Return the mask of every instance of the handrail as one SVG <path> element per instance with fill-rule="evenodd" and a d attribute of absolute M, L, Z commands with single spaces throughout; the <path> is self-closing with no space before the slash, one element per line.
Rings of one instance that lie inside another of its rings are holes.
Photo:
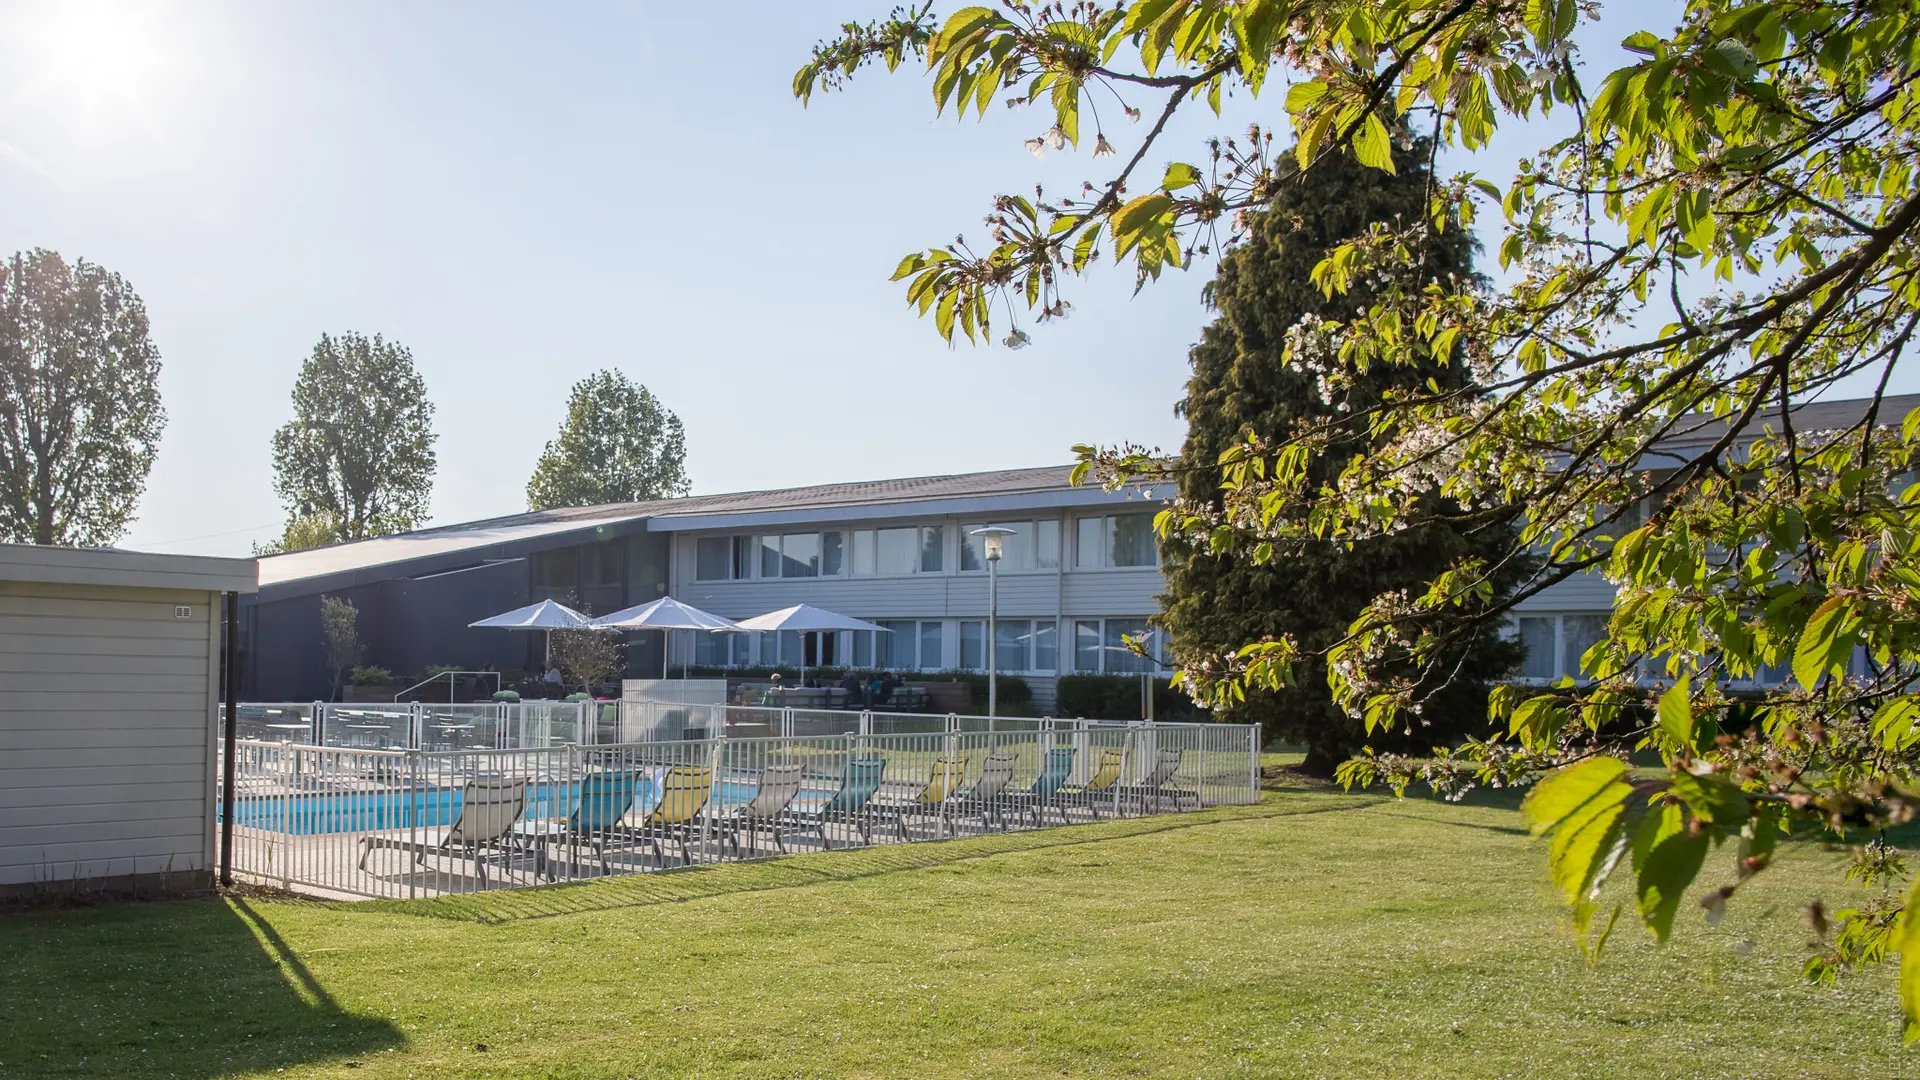
<path fill-rule="evenodd" d="M 491 677 L 494 681 L 495 693 L 500 692 L 502 684 L 500 672 L 462 671 L 443 671 L 420 681 L 398 692 L 392 700 L 396 703 L 401 703 L 405 695 L 445 677 L 449 680 L 449 704 L 457 704 L 453 699 L 455 688 L 453 677 L 470 675 L 474 676 Z"/>

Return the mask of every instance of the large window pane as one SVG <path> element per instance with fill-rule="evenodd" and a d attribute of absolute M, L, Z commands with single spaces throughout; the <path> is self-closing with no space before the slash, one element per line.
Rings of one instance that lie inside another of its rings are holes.
<path fill-rule="evenodd" d="M 941 572 L 943 568 L 944 526 L 926 526 L 920 528 L 920 555 L 919 568 L 921 572 L 932 573 Z"/>
<path fill-rule="evenodd" d="M 780 631 L 780 662 L 786 666 L 797 666 L 803 661 L 803 646 L 802 635 L 797 631 Z"/>
<path fill-rule="evenodd" d="M 578 548 L 567 547 L 535 553 L 532 559 L 533 585 L 536 589 L 552 591 L 562 595 L 570 593 L 578 587 Z"/>
<path fill-rule="evenodd" d="M 974 530 L 983 527 L 978 525 L 963 525 L 960 530 L 959 543 L 959 572 L 985 571 L 986 567 L 984 548 L 984 537 L 973 534 Z"/>
<path fill-rule="evenodd" d="M 1109 565 L 1119 567 L 1144 567 L 1157 565 L 1157 550 L 1153 529 L 1154 514 L 1142 514 L 1120 515 L 1110 518 L 1111 540 Z"/>
<path fill-rule="evenodd" d="M 842 533 L 835 531 L 820 534 L 821 556 L 820 573 L 825 576 L 839 576 L 843 570 L 843 546 Z"/>
<path fill-rule="evenodd" d="M 919 669 L 924 670 L 938 670 L 945 664 L 944 653 L 942 645 L 942 624 L 936 621 L 920 622 Z"/>
<path fill-rule="evenodd" d="M 1556 617 L 1520 617 L 1519 622 L 1519 639 L 1526 653 L 1521 672 L 1528 679 L 1551 680 L 1558 672 L 1556 649 Z"/>
<path fill-rule="evenodd" d="M 892 632 L 875 634 L 876 666 L 882 669 L 911 669 L 917 666 L 915 653 L 918 629 L 916 622 L 900 620 L 883 620 L 877 624 Z"/>
<path fill-rule="evenodd" d="M 1074 564 L 1077 569 L 1091 569 L 1103 566 L 1103 526 L 1105 519 L 1096 517 L 1076 519 L 1076 555 Z"/>
<path fill-rule="evenodd" d="M 758 576 L 762 578 L 777 578 L 781 576 L 781 538 L 776 535 L 759 537 L 760 564 Z"/>
<path fill-rule="evenodd" d="M 884 575 L 908 574 L 914 572 L 920 561 L 920 543 L 919 530 L 914 528 L 878 529 L 877 538 L 878 573 Z"/>
<path fill-rule="evenodd" d="M 792 578 L 815 577 L 820 573 L 820 535 L 816 533 L 786 534 L 782 540 L 783 568 L 782 576 Z"/>
<path fill-rule="evenodd" d="M 1056 520 L 1042 520 L 1035 523 L 1034 558 L 1033 565 L 1038 568 L 1056 569 L 1059 564 L 1060 542 L 1060 523 Z"/>
<path fill-rule="evenodd" d="M 1563 616 L 1563 638 L 1562 673 L 1584 679 L 1581 667 L 1581 659 L 1587 649 L 1607 636 L 1608 615 L 1602 614 L 1578 614 Z"/>
<path fill-rule="evenodd" d="M 852 635 L 852 647 L 851 664 L 857 668 L 871 668 L 874 664 L 874 640 L 876 636 L 885 637 L 889 635 L 877 635 L 872 631 L 854 631 Z"/>
<path fill-rule="evenodd" d="M 696 580 L 705 581 L 728 580 L 732 573 L 732 537 L 705 537 L 696 541 Z"/>
<path fill-rule="evenodd" d="M 998 523 L 1003 527 L 1014 531 L 1003 538 L 1004 550 L 1001 569 L 1025 570 L 1033 567 L 1033 523 L 1025 521 Z"/>
<path fill-rule="evenodd" d="M 733 666 L 747 666 L 751 664 L 751 634 L 743 633 L 729 633 L 713 635 L 728 640 Z"/>
<path fill-rule="evenodd" d="M 1034 622 L 1033 639 L 1033 671 L 1051 672 L 1056 670 L 1056 633 L 1055 624 L 1051 619 Z"/>
<path fill-rule="evenodd" d="M 1102 670 L 1101 661 L 1101 638 L 1100 623 L 1096 620 L 1083 620 L 1076 623 L 1074 647 L 1074 671 L 1096 673 Z"/>
<path fill-rule="evenodd" d="M 1017 672 L 1029 670 L 1028 657 L 1032 634 L 1032 623 L 1025 620 L 998 620 L 995 626 L 995 664 L 999 672 Z"/>
<path fill-rule="evenodd" d="M 731 538 L 733 549 L 733 578 L 740 580 L 746 580 L 752 578 L 753 554 L 752 538 L 748 536 L 735 536 Z"/>
<path fill-rule="evenodd" d="M 582 545 L 581 584 L 584 589 L 618 587 L 621 582 L 621 543 L 616 540 Z"/>
<path fill-rule="evenodd" d="M 757 663 L 762 666 L 777 666 L 779 662 L 779 645 L 777 632 L 769 631 L 762 631 L 754 635 L 757 640 Z"/>
<path fill-rule="evenodd" d="M 853 533 L 852 556 L 852 571 L 853 575 L 870 576 L 876 573 L 875 534 L 873 530 L 858 530 Z"/>
<path fill-rule="evenodd" d="M 1148 658 L 1132 651 L 1125 640 L 1132 637 L 1143 646 L 1149 644 L 1144 639 L 1147 632 L 1146 620 L 1134 619 L 1107 619 L 1105 623 L 1105 651 L 1106 672 L 1133 673 L 1151 671 L 1155 665 Z"/>
<path fill-rule="evenodd" d="M 694 663 L 704 666 L 726 666 L 729 661 L 729 647 L 728 638 L 733 635 L 698 632 L 693 635 L 694 639 Z"/>
<path fill-rule="evenodd" d="M 965 670 L 974 671 L 985 670 L 986 664 L 984 638 L 984 622 L 963 619 L 959 624 L 959 667 Z"/>

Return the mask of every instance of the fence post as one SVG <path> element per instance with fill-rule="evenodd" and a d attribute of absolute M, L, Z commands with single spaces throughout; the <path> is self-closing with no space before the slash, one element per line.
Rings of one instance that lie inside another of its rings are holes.
<path fill-rule="evenodd" d="M 421 809 L 417 803 L 420 751 L 416 745 L 405 753 L 405 777 L 403 787 L 406 800 L 405 806 L 409 830 L 409 851 L 418 851 Z M 408 883 L 408 899 L 416 898 L 418 891 L 418 873 L 409 862 Z"/>
<path fill-rule="evenodd" d="M 795 738 L 795 720 L 793 710 L 789 707 L 781 707 L 780 714 L 781 734 L 783 738 L 790 739 Z"/>
<path fill-rule="evenodd" d="M 315 745 L 321 744 L 324 734 L 324 712 L 326 707 L 324 703 L 316 700 L 312 704 L 310 716 L 311 740 Z"/>
<path fill-rule="evenodd" d="M 725 760 L 725 734 L 723 725 L 717 737 L 711 731 L 708 738 L 709 748 L 710 790 L 707 802 L 708 810 L 700 815 L 701 823 L 701 850 L 703 855 L 710 851 L 712 823 L 715 813 L 723 811 L 720 802 L 722 791 L 721 775 Z"/>
<path fill-rule="evenodd" d="M 1248 728 L 1248 753 L 1250 764 L 1250 773 L 1248 795 L 1248 804 L 1259 803 L 1259 782 L 1261 773 L 1259 736 L 1261 729 L 1259 725 L 1253 725 Z"/>

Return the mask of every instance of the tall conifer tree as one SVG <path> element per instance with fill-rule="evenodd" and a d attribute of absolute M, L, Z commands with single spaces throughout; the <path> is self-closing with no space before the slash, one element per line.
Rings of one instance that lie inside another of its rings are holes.
<path fill-rule="evenodd" d="M 1430 377 L 1444 388 L 1461 384 L 1459 369 L 1435 362 L 1413 369 L 1395 367 L 1330 398 L 1309 363 L 1284 363 L 1290 335 L 1308 350 L 1302 331 L 1318 320 L 1346 320 L 1372 299 L 1365 288 L 1329 300 L 1309 276 L 1328 251 L 1380 223 L 1418 221 L 1428 213 L 1429 144 L 1409 137 L 1395 153 L 1396 173 L 1361 167 L 1349 158 L 1322 160 L 1305 183 L 1285 183 L 1267 211 L 1251 215 L 1243 243 L 1225 257 L 1205 296 L 1218 314 L 1189 354 L 1193 374 L 1176 412 L 1187 420 L 1179 495 L 1184 504 L 1218 509 L 1222 504 L 1218 460 L 1248 432 L 1279 442 L 1306 424 L 1367 409 L 1393 390 L 1413 390 Z M 1177 537 L 1166 542 L 1166 588 L 1161 619 L 1180 662 L 1221 655 L 1249 643 L 1291 632 L 1305 651 L 1323 650 L 1341 638 L 1367 602 L 1388 589 L 1418 590 L 1464 553 L 1496 553 L 1509 536 L 1476 531 L 1471 522 L 1443 520 L 1350 548 L 1329 543 L 1259 567 L 1243 552 L 1209 553 Z M 1485 680 L 1509 671 L 1518 653 L 1489 625 L 1458 658 L 1454 685 L 1428 705 L 1414 730 L 1367 741 L 1362 723 L 1331 703 L 1323 664 L 1314 659 L 1298 665 L 1298 683 L 1278 694 L 1254 691 L 1225 718 L 1262 724 L 1267 734 L 1308 746 L 1307 771 L 1325 775 L 1363 745 L 1427 746 L 1485 726 Z M 1418 273 L 1422 281 L 1473 276 L 1473 239 L 1456 223 L 1429 239 Z M 1363 446 L 1336 443 L 1322 447 L 1312 469 L 1317 481 L 1330 482 Z M 1509 588 L 1521 569 L 1513 566 L 1500 584 Z"/>

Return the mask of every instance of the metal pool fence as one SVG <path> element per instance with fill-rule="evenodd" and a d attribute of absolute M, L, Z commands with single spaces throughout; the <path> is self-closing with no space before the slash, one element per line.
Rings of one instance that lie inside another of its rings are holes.
<path fill-rule="evenodd" d="M 716 709 L 711 736 L 626 742 L 580 741 L 539 745 L 557 732 L 524 715 L 449 721 L 473 726 L 475 744 L 456 749 L 404 749 L 248 738 L 236 743 L 233 870 L 246 879 L 322 896 L 404 898 L 530 886 L 815 850 L 928 840 L 1256 801 L 1258 730 L 1251 726 L 912 716 L 913 723 L 938 722 L 938 730 L 894 730 L 885 714 L 837 713 L 831 719 L 793 710 Z M 574 708 L 572 731 L 594 732 L 593 714 Z M 430 729 L 420 712 L 405 710 L 411 733 Z M 478 745 L 485 738 L 519 745 Z"/>

